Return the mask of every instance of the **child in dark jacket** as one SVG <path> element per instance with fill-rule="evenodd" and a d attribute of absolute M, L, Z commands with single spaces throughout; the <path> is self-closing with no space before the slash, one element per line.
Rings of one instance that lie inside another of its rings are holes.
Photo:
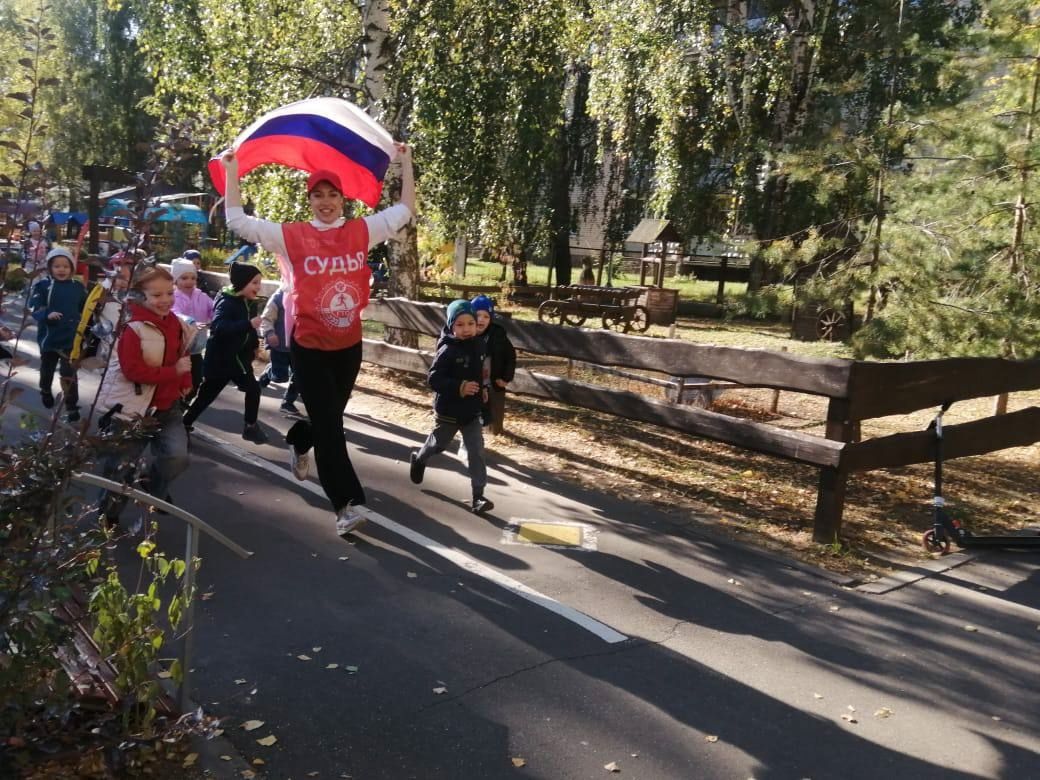
<path fill-rule="evenodd" d="M 190 432 L 196 419 L 219 395 L 229 382 L 233 382 L 246 392 L 243 438 L 257 444 L 267 443 L 267 436 L 257 421 L 261 390 L 252 370 L 252 362 L 259 343 L 257 331 L 261 323 L 261 316 L 252 316 L 251 305 L 259 293 L 262 281 L 259 269 L 250 265 L 234 263 L 229 268 L 230 286 L 222 291 L 216 302 L 203 364 L 203 380 L 197 395 L 184 416 L 184 425 Z"/>
<path fill-rule="evenodd" d="M 476 337 L 476 322 L 470 302 L 458 299 L 447 307 L 447 327 L 451 335 L 444 334 L 428 375 L 429 384 L 434 391 L 435 426 L 421 449 L 410 454 L 410 479 L 417 484 L 421 484 L 428 459 L 447 448 L 457 433 L 461 431 L 467 454 L 467 462 L 472 488 L 471 510 L 476 514 L 493 509 L 493 503 L 483 496 L 487 478 L 483 454 L 483 436 L 481 422 L 481 386 L 483 366 L 482 340 Z"/>
<path fill-rule="evenodd" d="M 71 252 L 61 247 L 50 250 L 46 257 L 48 276 L 35 284 L 30 300 L 30 308 L 38 326 L 37 337 L 41 355 L 39 386 L 43 405 L 48 409 L 54 406 L 52 387 L 55 369 L 58 365 L 68 423 L 79 421 L 77 371 L 70 358 L 79 322 L 87 296 L 85 288 L 74 276 L 74 264 Z"/>
<path fill-rule="evenodd" d="M 477 327 L 477 338 L 483 340 L 483 351 L 485 355 L 483 371 L 484 403 L 482 410 L 482 420 L 486 426 L 493 420 L 503 420 L 505 389 L 514 378 L 516 362 L 516 352 L 503 326 L 496 321 L 493 301 L 488 296 L 478 295 L 471 300 Z"/>

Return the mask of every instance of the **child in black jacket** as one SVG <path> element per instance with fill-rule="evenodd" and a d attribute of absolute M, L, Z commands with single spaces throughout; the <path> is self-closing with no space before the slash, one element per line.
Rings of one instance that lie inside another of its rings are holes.
<path fill-rule="evenodd" d="M 479 295 L 470 300 L 477 325 L 477 338 L 484 341 L 483 350 L 485 354 L 483 375 L 484 399 L 482 418 L 485 426 L 495 420 L 502 421 L 504 414 L 504 403 L 506 386 L 514 379 L 516 363 L 516 351 L 509 339 L 504 327 L 496 321 L 493 300 L 485 295 Z"/>
<path fill-rule="evenodd" d="M 229 268 L 230 286 L 222 291 L 216 302 L 203 364 L 203 379 L 197 395 L 184 416 L 184 425 L 190 432 L 198 416 L 214 401 L 230 381 L 246 391 L 243 438 L 257 444 L 264 444 L 269 439 L 257 421 L 261 389 L 252 371 L 252 362 L 259 343 L 257 331 L 261 323 L 261 316 L 253 316 L 250 305 L 258 297 L 262 281 L 259 269 L 250 265 L 234 263 Z"/>
<path fill-rule="evenodd" d="M 410 479 L 417 484 L 422 482 L 427 461 L 434 455 L 445 450 L 460 430 L 466 450 L 472 489 L 472 512 L 480 513 L 491 510 L 494 504 L 482 495 L 488 479 L 483 454 L 483 436 L 481 422 L 481 388 L 483 364 L 482 340 L 476 337 L 476 322 L 470 302 L 458 299 L 447 307 L 447 333 L 443 335 L 428 376 L 429 383 L 434 392 L 435 427 L 420 450 L 410 454 Z"/>

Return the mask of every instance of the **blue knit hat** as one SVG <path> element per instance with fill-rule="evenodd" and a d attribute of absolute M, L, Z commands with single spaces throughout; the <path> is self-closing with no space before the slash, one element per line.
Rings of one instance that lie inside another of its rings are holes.
<path fill-rule="evenodd" d="M 454 300 L 449 306 L 448 304 L 446 315 L 446 324 L 449 329 L 453 328 L 454 323 L 459 316 L 465 314 L 473 315 L 473 308 L 468 300 Z"/>
<path fill-rule="evenodd" d="M 494 303 L 492 299 L 485 295 L 481 294 L 474 297 L 470 302 L 472 308 L 474 312 L 481 311 L 487 311 L 489 315 L 494 316 Z"/>

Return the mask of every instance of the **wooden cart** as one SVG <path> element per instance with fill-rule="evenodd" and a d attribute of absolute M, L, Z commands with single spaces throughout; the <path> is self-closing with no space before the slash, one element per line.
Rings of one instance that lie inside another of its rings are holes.
<path fill-rule="evenodd" d="M 573 285 L 555 287 L 552 298 L 542 303 L 538 309 L 539 321 L 557 324 L 567 324 L 580 328 L 588 319 L 599 319 L 602 327 L 619 332 L 645 332 L 650 324 L 649 313 L 645 307 L 637 303 L 643 291 L 639 288 L 623 287 L 601 287 Z"/>

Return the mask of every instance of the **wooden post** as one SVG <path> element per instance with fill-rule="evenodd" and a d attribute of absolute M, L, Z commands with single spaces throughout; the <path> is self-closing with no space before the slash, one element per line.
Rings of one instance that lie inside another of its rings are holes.
<path fill-rule="evenodd" d="M 506 392 L 493 389 L 489 390 L 489 401 L 488 403 L 491 414 L 491 418 L 490 429 L 492 434 L 498 435 L 503 433 L 504 429 L 505 403 Z"/>
<path fill-rule="evenodd" d="M 993 416 L 999 416 L 1007 413 L 1009 393 L 1002 393 L 995 397 L 993 412 Z"/>
<path fill-rule="evenodd" d="M 728 264 L 728 258 L 724 255 L 720 259 L 719 278 L 716 296 L 716 304 L 721 306 L 724 302 L 724 292 L 726 280 L 726 272 Z"/>
<path fill-rule="evenodd" d="M 777 414 L 780 395 L 780 389 L 774 389 L 770 406 L 771 413 Z M 788 352 L 788 347 L 784 346 L 781 349 L 782 352 Z"/>
<path fill-rule="evenodd" d="M 813 538 L 817 543 L 830 544 L 838 541 L 840 534 L 848 476 L 848 472 L 840 467 L 823 467 L 820 472 L 817 501 L 814 521 Z M 826 438 L 835 441 L 849 442 L 856 427 L 855 423 L 849 421 L 849 402 L 845 399 L 831 398 L 829 405 L 826 426 Z"/>

